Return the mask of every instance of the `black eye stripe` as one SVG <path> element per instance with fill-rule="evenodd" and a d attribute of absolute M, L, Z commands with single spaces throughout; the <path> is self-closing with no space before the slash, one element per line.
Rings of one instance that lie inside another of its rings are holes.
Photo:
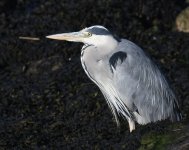
<path fill-rule="evenodd" d="M 94 27 L 93 28 L 86 30 L 89 32 L 93 34 L 100 35 L 111 35 L 111 33 L 107 30 L 102 28 Z"/>
<path fill-rule="evenodd" d="M 113 36 L 116 41 L 121 42 L 121 41 L 118 37 L 114 35 L 109 31 L 103 28 L 97 27 L 93 27 L 88 29 L 85 31 L 92 33 L 90 34 L 101 35 L 109 35 Z"/>

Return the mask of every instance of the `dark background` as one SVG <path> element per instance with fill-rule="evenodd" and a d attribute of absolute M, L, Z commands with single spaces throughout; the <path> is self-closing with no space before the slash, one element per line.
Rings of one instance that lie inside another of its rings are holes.
<path fill-rule="evenodd" d="M 2 0 L 0 2 L 0 149 L 123 149 L 134 150 L 140 147 L 146 149 L 153 145 L 152 149 L 160 149 L 158 146 L 162 144 L 176 147 L 185 144 L 189 136 L 188 132 L 189 110 L 189 34 L 177 31 L 175 25 L 175 21 L 178 14 L 189 5 L 183 0 L 150 0 L 146 1 L 142 0 L 102 0 L 100 1 L 92 0 Z M 169 80 L 180 100 L 179 103 L 184 117 L 181 123 L 172 123 L 168 121 L 164 121 L 143 126 L 137 125 L 137 129 L 133 133 L 129 133 L 127 121 L 121 120 L 121 126 L 117 127 L 110 110 L 104 98 L 96 86 L 88 79 L 83 70 L 80 63 L 80 51 L 82 44 L 45 39 L 46 35 L 71 31 L 77 31 L 85 27 L 99 24 L 106 27 L 112 31 L 120 37 L 126 38 L 136 43 L 151 55 L 152 59 L 157 62 Z M 20 36 L 39 37 L 40 41 L 23 40 L 19 39 Z M 173 140 L 172 135 L 186 136 L 179 141 Z M 150 139 L 156 139 L 149 142 L 148 137 L 150 133 Z"/>

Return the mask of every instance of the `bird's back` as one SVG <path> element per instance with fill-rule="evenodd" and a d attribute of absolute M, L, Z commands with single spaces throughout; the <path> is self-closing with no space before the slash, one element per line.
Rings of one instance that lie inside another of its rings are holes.
<path fill-rule="evenodd" d="M 153 122 L 164 119 L 169 118 L 172 120 L 180 120 L 181 116 L 178 109 L 177 100 L 175 95 L 167 82 L 165 78 L 159 69 L 144 52 L 143 50 L 133 43 L 127 40 L 123 39 L 117 48 L 118 51 L 122 51 L 126 53 L 127 57 L 124 62 L 118 65 L 117 66 L 114 72 L 114 77 L 113 81 L 115 86 L 118 91 L 120 97 L 129 108 L 134 114 L 139 124 L 145 124 L 149 122 Z"/>

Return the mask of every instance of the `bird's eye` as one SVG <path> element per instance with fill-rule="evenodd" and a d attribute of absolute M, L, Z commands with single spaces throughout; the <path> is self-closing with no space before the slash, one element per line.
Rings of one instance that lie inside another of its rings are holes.
<path fill-rule="evenodd" d="M 87 37 L 93 36 L 92 35 L 92 33 L 88 32 L 87 33 Z"/>

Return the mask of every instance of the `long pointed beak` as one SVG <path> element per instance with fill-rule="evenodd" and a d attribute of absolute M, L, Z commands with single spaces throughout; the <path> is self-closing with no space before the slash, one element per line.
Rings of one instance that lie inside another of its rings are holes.
<path fill-rule="evenodd" d="M 63 40 L 70 41 L 81 42 L 84 37 L 84 34 L 80 32 L 70 32 L 72 33 L 67 33 L 57 34 L 46 36 L 46 38 L 48 38 L 58 40 Z"/>

